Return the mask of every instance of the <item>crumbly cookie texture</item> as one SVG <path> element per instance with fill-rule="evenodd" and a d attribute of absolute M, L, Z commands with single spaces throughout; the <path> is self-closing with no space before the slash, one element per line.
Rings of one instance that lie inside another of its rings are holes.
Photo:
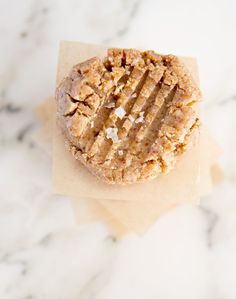
<path fill-rule="evenodd" d="M 73 67 L 71 73 L 61 82 L 56 91 L 57 113 L 58 122 L 61 127 L 65 137 L 67 145 L 74 157 L 82 162 L 91 172 L 102 180 L 110 184 L 127 184 L 145 181 L 156 177 L 160 174 L 168 172 L 173 168 L 179 156 L 183 154 L 192 143 L 199 127 L 199 120 L 197 110 L 197 104 L 201 98 L 201 94 L 188 71 L 177 57 L 172 55 L 163 55 L 157 54 L 153 51 L 146 51 L 142 52 L 134 49 L 108 49 L 107 57 L 103 61 L 96 57 L 90 59 Z"/>

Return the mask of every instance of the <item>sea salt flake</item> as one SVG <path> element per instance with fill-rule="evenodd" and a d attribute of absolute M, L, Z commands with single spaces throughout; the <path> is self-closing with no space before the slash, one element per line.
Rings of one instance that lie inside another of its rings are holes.
<path fill-rule="evenodd" d="M 116 116 L 121 119 L 125 116 L 126 112 L 123 107 L 119 106 L 121 107 L 116 108 L 115 111 Z"/>
<path fill-rule="evenodd" d="M 135 123 L 140 123 L 144 121 L 144 112 L 143 111 L 139 113 L 139 117 L 136 119 Z"/>
<path fill-rule="evenodd" d="M 106 131 L 106 136 L 107 138 L 112 140 L 114 142 L 112 143 L 117 143 L 119 141 L 117 133 L 118 133 L 118 129 L 116 128 L 107 128 Z"/>
<path fill-rule="evenodd" d="M 90 127 L 93 128 L 94 126 L 94 121 L 91 121 L 91 123 Z"/>

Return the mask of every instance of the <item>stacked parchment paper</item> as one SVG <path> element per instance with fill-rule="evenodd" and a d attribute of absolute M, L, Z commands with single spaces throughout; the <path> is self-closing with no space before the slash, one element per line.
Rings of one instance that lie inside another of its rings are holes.
<path fill-rule="evenodd" d="M 217 162 L 220 155 L 220 149 L 208 134 L 202 125 L 199 140 L 195 146 L 187 151 L 177 163 L 175 169 L 168 174 L 162 175 L 155 179 L 146 183 L 124 186 L 108 185 L 99 181 L 82 165 L 76 160 L 72 156 L 66 148 L 64 139 L 55 121 L 55 109 L 54 99 L 52 98 L 44 102 L 37 110 L 42 123 L 41 130 L 37 133 L 36 140 L 52 155 L 53 171 L 53 185 L 55 193 L 69 196 L 71 200 L 74 211 L 79 223 L 87 223 L 100 220 L 105 222 L 114 234 L 119 237 L 128 232 L 134 232 L 142 235 L 155 221 L 159 217 L 173 207 L 183 203 L 190 202 L 197 203 L 201 197 L 207 194 L 211 191 L 213 184 L 218 182 L 222 178 L 222 174 Z M 97 46 L 84 44 L 76 42 L 61 42 L 59 56 L 57 78 L 57 84 L 67 75 L 73 66 L 78 63 L 94 56 L 104 57 L 106 53 L 106 48 Z M 191 58 L 182 58 L 197 83 L 199 83 L 196 60 Z"/>

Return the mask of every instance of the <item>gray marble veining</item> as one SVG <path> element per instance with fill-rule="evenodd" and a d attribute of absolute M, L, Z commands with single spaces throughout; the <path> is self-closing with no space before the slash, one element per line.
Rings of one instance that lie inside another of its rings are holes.
<path fill-rule="evenodd" d="M 128 298 L 197 299 L 236 298 L 235 278 L 236 274 L 236 164 L 235 156 L 236 144 L 235 132 L 236 94 L 236 43 L 234 37 L 236 22 L 233 13 L 236 7 L 235 1 L 164 1 L 120 0 L 116 1 L 100 0 L 76 1 L 30 0 L 24 1 L 2 0 L 0 4 L 1 51 L 0 77 L 0 244 L 0 299 L 51 299 Z M 54 92 L 58 44 L 59 39 L 77 40 L 120 46 L 152 48 L 163 53 L 167 52 L 198 57 L 204 100 L 202 107 L 204 122 L 223 149 L 224 153 L 221 162 L 225 172 L 225 182 L 215 188 L 212 194 L 202 200 L 200 206 L 185 206 L 175 209 L 157 221 L 143 238 L 130 235 L 121 240 L 114 239 L 103 224 L 97 223 L 78 227 L 72 213 L 69 200 L 52 194 L 50 176 L 50 158 L 31 139 L 39 124 L 33 113 L 37 104 Z"/>

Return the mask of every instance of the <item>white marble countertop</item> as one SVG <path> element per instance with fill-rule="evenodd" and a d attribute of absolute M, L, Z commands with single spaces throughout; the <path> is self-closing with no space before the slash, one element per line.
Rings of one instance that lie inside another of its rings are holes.
<path fill-rule="evenodd" d="M 235 14 L 236 4 L 234 0 L 185 1 L 99 0 L 72 0 L 68 1 L 56 0 L 0 0 L 0 7 L 1 72 L 0 87 L 0 245 L 0 299 L 116 299 L 120 298 L 203 299 L 236 299 L 236 293 L 236 132 L 236 41 L 235 37 L 236 21 Z M 184 206 L 173 210 L 159 220 L 142 239 L 131 234 L 120 241 L 115 241 L 101 222 L 77 227 L 68 199 L 52 195 L 50 175 L 50 158 L 31 141 L 30 135 L 39 126 L 32 112 L 37 103 L 53 93 L 59 39 L 79 40 L 87 42 L 108 44 L 118 46 L 153 48 L 159 52 L 198 57 L 202 89 L 205 96 L 203 111 L 205 123 L 225 151 L 221 161 L 226 175 L 225 182 L 214 189 L 213 193 L 202 201 L 200 206 Z"/>

